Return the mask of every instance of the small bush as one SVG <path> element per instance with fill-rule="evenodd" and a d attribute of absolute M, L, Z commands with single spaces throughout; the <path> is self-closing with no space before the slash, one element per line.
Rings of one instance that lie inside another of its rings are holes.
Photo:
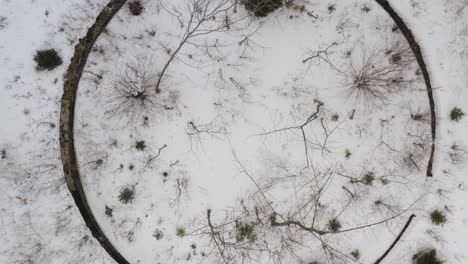
<path fill-rule="evenodd" d="M 435 249 L 431 249 L 433 250 L 421 251 L 419 252 L 412 257 L 412 260 L 413 264 L 443 264 L 443 263 L 439 258 L 438 260 L 437 254 Z"/>
<path fill-rule="evenodd" d="M 356 249 L 352 251 L 351 254 L 352 255 L 354 259 L 358 260 L 360 257 L 360 251 L 357 249 Z"/>
<path fill-rule="evenodd" d="M 329 14 L 333 13 L 336 9 L 335 4 L 331 4 L 328 6 L 328 10 Z"/>
<path fill-rule="evenodd" d="M 385 185 L 389 184 L 389 180 L 383 177 L 381 178 L 380 179 L 382 184 Z"/>
<path fill-rule="evenodd" d="M 418 112 L 416 113 L 411 113 L 410 116 L 412 120 L 417 121 L 425 122 L 430 121 L 430 114 L 423 112 Z"/>
<path fill-rule="evenodd" d="M 8 24 L 6 20 L 6 17 L 0 16 L 0 30 L 6 28 Z"/>
<path fill-rule="evenodd" d="M 167 182 L 169 174 L 168 172 L 164 172 L 162 173 L 163 177 L 163 183 Z"/>
<path fill-rule="evenodd" d="M 146 147 L 145 141 L 143 140 L 138 140 L 140 141 L 136 141 L 135 148 L 140 151 L 144 151 Z"/>
<path fill-rule="evenodd" d="M 305 11 L 306 9 L 305 5 L 299 5 L 294 3 L 294 0 L 289 0 L 285 2 L 286 7 L 288 8 L 292 8 L 293 10 L 301 12 L 301 13 Z"/>
<path fill-rule="evenodd" d="M 339 114 L 336 113 L 332 115 L 331 118 L 332 121 L 338 121 L 339 119 Z"/>
<path fill-rule="evenodd" d="M 465 114 L 464 113 L 461 109 L 457 107 L 453 107 L 451 111 L 450 112 L 450 119 L 453 121 L 459 122 Z"/>
<path fill-rule="evenodd" d="M 135 195 L 135 191 L 134 187 L 124 187 L 120 192 L 118 197 L 119 201 L 125 204 L 131 203 L 134 199 Z"/>
<path fill-rule="evenodd" d="M 384 63 L 383 64 L 378 52 L 367 53 L 362 46 L 363 52 L 360 59 L 352 58 L 344 75 L 346 77 L 345 86 L 348 90 L 349 96 L 353 95 L 364 104 L 374 104 L 376 100 L 382 102 L 388 101 L 388 97 L 405 87 L 404 84 L 412 82 L 412 80 L 408 78 L 404 78 L 404 72 L 408 69 L 408 64 L 403 62 L 398 64 Z"/>
<path fill-rule="evenodd" d="M 329 220 L 329 221 L 327 225 L 328 229 L 332 232 L 334 233 L 338 232 L 341 228 L 342 227 L 341 222 L 337 219 L 336 218 Z"/>
<path fill-rule="evenodd" d="M 102 159 L 98 159 L 95 161 L 95 165 L 98 167 L 99 167 L 104 164 L 104 160 Z"/>
<path fill-rule="evenodd" d="M 182 227 L 178 227 L 176 230 L 176 235 L 179 237 L 183 238 L 186 234 L 186 232 L 184 228 Z"/>
<path fill-rule="evenodd" d="M 345 149 L 345 158 L 348 159 L 352 156 L 352 154 L 350 150 L 349 149 Z"/>
<path fill-rule="evenodd" d="M 157 240 L 161 240 L 164 236 L 163 232 L 160 230 L 158 229 L 157 228 L 153 234 L 153 237 Z"/>
<path fill-rule="evenodd" d="M 130 164 L 128 168 L 130 171 L 133 171 L 135 167 L 133 164 Z"/>
<path fill-rule="evenodd" d="M 365 185 L 372 185 L 375 179 L 375 173 L 372 171 L 370 171 L 366 173 L 363 178 L 362 181 Z"/>
<path fill-rule="evenodd" d="M 466 151 L 464 146 L 456 143 L 454 143 L 450 148 L 450 149 L 448 152 L 448 154 L 450 158 L 452 164 L 457 165 L 462 165 L 466 161 L 468 152 Z"/>
<path fill-rule="evenodd" d="M 258 17 L 265 17 L 269 14 L 273 12 L 277 9 L 283 6 L 283 1 L 281 0 L 241 0 L 241 4 L 244 5 L 247 10 L 255 16 Z"/>
<path fill-rule="evenodd" d="M 47 70 L 49 71 L 54 69 L 63 63 L 62 59 L 61 58 L 55 49 L 49 49 L 45 50 L 40 50 L 36 51 L 36 53 L 34 57 L 34 61 L 37 63 L 36 68 L 38 71 Z"/>
<path fill-rule="evenodd" d="M 132 15 L 137 16 L 141 15 L 141 14 L 144 9 L 143 5 L 142 5 L 141 1 L 137 0 L 134 1 L 130 2 L 129 3 L 129 9 L 132 14 Z"/>
<path fill-rule="evenodd" d="M 113 216 L 113 209 L 109 207 L 106 205 L 105 208 L 105 213 L 108 217 L 112 218 Z"/>
<path fill-rule="evenodd" d="M 238 242 L 242 242 L 246 240 L 250 242 L 254 242 L 256 239 L 255 227 L 254 224 L 244 223 L 242 222 L 238 219 L 235 220 L 236 240 Z"/>
<path fill-rule="evenodd" d="M 440 225 L 445 223 L 447 220 L 445 215 L 442 211 L 435 209 L 437 210 L 432 211 L 430 215 L 432 223 L 436 225 Z"/>
<path fill-rule="evenodd" d="M 117 69 L 116 74 L 111 77 L 112 81 L 112 87 L 110 90 L 108 102 L 110 112 L 116 115 L 122 116 L 132 122 L 137 120 L 141 120 L 142 116 L 147 116 L 157 108 L 162 107 L 161 103 L 167 99 L 162 98 L 158 98 L 158 103 L 156 103 L 156 97 L 161 91 L 156 89 L 159 78 L 157 72 L 154 68 L 154 64 L 147 58 L 140 57 L 133 61 L 132 61 Z"/>
<path fill-rule="evenodd" d="M 362 6 L 361 11 L 367 13 L 371 11 L 371 8 L 367 5 L 366 4 Z"/>

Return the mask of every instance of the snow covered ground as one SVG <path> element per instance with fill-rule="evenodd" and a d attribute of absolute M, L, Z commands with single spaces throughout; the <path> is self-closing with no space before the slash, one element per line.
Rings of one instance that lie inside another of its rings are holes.
<path fill-rule="evenodd" d="M 465 189 L 466 157 L 464 138 L 468 128 L 467 121 L 453 122 L 448 114 L 455 105 L 468 112 L 465 101 L 468 82 L 468 2 L 463 0 L 389 1 L 407 23 L 421 46 L 434 86 L 438 127 L 434 177 L 428 179 L 425 174 L 431 142 L 429 108 L 426 89 L 417 64 L 403 37 L 385 11 L 373 1 L 299 1 L 262 19 L 252 19 L 241 5 L 236 12 L 222 10 L 200 26 L 180 45 L 188 26 L 203 14 L 190 19 L 190 1 L 145 1 L 141 16 L 133 16 L 126 5 L 114 18 L 97 42 L 87 64 L 78 93 L 75 126 L 75 143 L 82 179 L 88 200 L 101 227 L 120 252 L 132 263 L 227 263 L 290 263 L 372 263 L 387 249 L 412 213 L 417 216 L 384 263 L 411 263 L 412 256 L 420 249 L 435 248 L 445 263 L 466 263 L 467 211 L 464 207 L 467 194 Z M 0 84 L 1 122 L 0 135 L 2 192 L 0 196 L 1 218 L 0 263 L 113 263 L 87 230 L 63 180 L 58 143 L 58 114 L 64 72 L 77 39 L 83 36 L 106 1 L 75 0 L 57 3 L 49 0 L 22 1 L 0 0 Z M 143 95 L 150 108 L 134 110 L 122 96 L 122 85 L 131 78 L 160 88 L 135 96 L 137 105 Z M 52 71 L 36 71 L 33 57 L 36 49 L 56 48 L 65 63 Z M 435 208 L 446 214 L 447 222 L 439 226 L 431 223 L 430 214 Z M 378 87 L 370 94 L 361 91 L 371 86 Z M 158 73 L 167 67 L 160 84 Z"/>
<path fill-rule="evenodd" d="M 106 253 L 91 236 L 68 191 L 63 178 L 58 141 L 58 119 L 61 93 L 63 88 L 63 73 L 72 53 L 73 46 L 67 39 L 67 35 L 60 31 L 65 16 L 69 14 L 75 4 L 83 2 L 31 1 L 2 1 L 0 5 L 0 59 L 2 63 L 0 74 L 0 102 L 1 114 L 0 143 L 2 151 L 1 167 L 1 192 L 0 196 L 1 216 L 1 237 L 0 263 L 113 263 Z M 33 57 L 36 49 L 57 48 L 65 64 L 52 71 L 36 72 Z M 76 35 L 82 35 L 94 19 L 88 19 L 74 25 L 82 29 Z M 93 18 L 99 11 L 99 7 L 89 8 L 87 13 Z"/>

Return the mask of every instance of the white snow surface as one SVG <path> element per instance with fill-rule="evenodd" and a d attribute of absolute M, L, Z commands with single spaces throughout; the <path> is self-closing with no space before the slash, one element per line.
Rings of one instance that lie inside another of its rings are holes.
<path fill-rule="evenodd" d="M 410 119 L 412 114 L 429 112 L 427 93 L 416 63 L 411 59 L 401 76 L 405 81 L 383 101 L 367 98 L 356 98 L 349 94 L 353 67 L 358 68 L 371 56 L 376 68 L 392 65 L 392 51 L 407 44 L 386 12 L 374 1 L 296 1 L 305 11 L 289 8 L 278 10 L 267 18 L 251 19 L 241 5 L 231 19 L 247 17 L 230 28 L 198 37 L 183 47 L 169 67 L 150 112 L 131 116 L 114 112 L 116 81 L 128 65 L 144 65 L 149 71 L 159 72 L 179 43 L 187 22 L 187 0 L 145 1 L 142 16 L 132 16 L 126 6 L 116 15 L 96 43 L 79 86 L 75 122 L 75 144 L 80 171 L 88 201 L 102 229 L 120 252 L 132 263 L 222 263 L 222 256 L 209 234 L 206 211 L 211 209 L 211 220 L 231 243 L 237 243 L 235 221 L 255 224 L 256 240 L 242 245 L 270 249 L 269 253 L 252 253 L 255 259 L 242 258 L 237 251 L 231 263 L 279 263 L 280 259 L 271 252 L 280 252 L 282 263 L 372 263 L 387 249 L 412 213 L 417 215 L 407 232 L 383 263 L 409 263 L 418 250 L 433 248 L 446 263 L 468 263 L 467 256 L 466 162 L 465 139 L 468 132 L 466 117 L 457 123 L 449 119 L 449 111 L 456 105 L 468 114 L 466 103 L 468 82 L 468 4 L 467 0 L 395 0 L 389 1 L 411 29 L 422 49 L 433 83 L 437 117 L 437 135 L 434 177 L 425 177 L 430 139 L 430 124 Z M 88 231 L 63 179 L 58 139 L 58 125 L 63 76 L 78 38 L 83 36 L 107 1 L 0 0 L 0 146 L 5 155 L 0 161 L 0 235 L 0 263 L 114 263 Z M 303 219 L 305 225 L 327 230 L 330 219 L 339 219 L 343 230 L 359 228 L 348 232 L 325 234 L 319 238 L 296 227 L 269 227 L 272 208 L 280 215 L 276 220 Z M 36 49 L 56 48 L 65 63 L 51 71 L 36 71 L 33 59 Z M 439 226 L 431 223 L 430 214 L 436 208 L 446 213 L 447 222 Z M 135 190 L 135 199 L 126 204 L 119 201 L 119 194 L 125 186 Z M 327 49 L 333 42 L 326 61 L 314 59 L 302 62 L 317 51 Z M 325 187 L 318 207 L 307 203 L 321 187 Z M 323 102 L 316 119 L 299 128 L 316 110 L 318 102 Z M 460 146 L 458 163 L 453 160 L 453 144 Z M 335 258 L 321 248 L 325 244 L 336 249 Z M 349 254 L 357 248 L 361 254 L 358 260 Z M 136 141 L 144 141 L 145 149 L 137 150 Z M 364 184 L 364 175 L 372 175 L 372 183 Z M 182 227 L 186 234 L 180 237 L 176 231 Z M 112 217 L 106 214 L 106 207 L 112 208 Z M 336 11 L 328 11 L 329 4 L 334 4 Z M 350 199 L 350 191 L 360 197 Z M 163 235 L 156 239 L 156 230 Z"/>

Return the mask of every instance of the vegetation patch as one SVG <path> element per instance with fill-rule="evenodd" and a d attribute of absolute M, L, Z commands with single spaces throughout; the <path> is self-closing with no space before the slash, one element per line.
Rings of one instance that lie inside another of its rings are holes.
<path fill-rule="evenodd" d="M 345 158 L 348 159 L 352 156 L 352 154 L 350 150 L 349 149 L 345 149 Z"/>
<path fill-rule="evenodd" d="M 332 115 L 331 118 L 332 121 L 338 121 L 339 119 L 339 114 L 336 113 Z"/>
<path fill-rule="evenodd" d="M 6 159 L 7 157 L 7 153 L 6 149 L 2 149 L 0 152 L 0 155 L 1 159 Z"/>
<path fill-rule="evenodd" d="M 144 8 L 141 2 L 142 1 L 136 0 L 135 1 L 129 2 L 129 9 L 132 15 L 137 16 L 141 15 L 142 11 L 143 13 Z"/>
<path fill-rule="evenodd" d="M 158 229 L 157 228 L 153 234 L 153 237 L 157 240 L 161 240 L 164 236 L 163 232 L 160 230 Z"/>
<path fill-rule="evenodd" d="M 255 225 L 252 223 L 245 223 L 238 219 L 235 220 L 236 241 L 239 242 L 247 241 L 251 242 L 251 243 L 255 241 L 257 237 L 255 231 Z"/>
<path fill-rule="evenodd" d="M 125 204 L 131 203 L 134 199 L 135 197 L 135 189 L 132 185 L 131 187 L 127 186 L 122 189 L 121 190 L 118 197 L 119 201 Z"/>
<path fill-rule="evenodd" d="M 465 115 L 461 108 L 455 107 L 453 107 L 450 112 L 450 119 L 453 121 L 459 122 L 463 117 Z"/>
<path fill-rule="evenodd" d="M 352 251 L 351 254 L 352 257 L 357 260 L 360 258 L 360 251 L 357 249 L 356 249 Z"/>
<path fill-rule="evenodd" d="M 57 51 L 54 49 L 48 49 L 46 50 L 40 50 L 36 51 L 36 53 L 34 57 L 34 61 L 36 62 L 36 69 L 39 71 L 47 70 L 49 71 L 54 69 L 63 63 L 62 59 L 59 55 Z"/>
<path fill-rule="evenodd" d="M 185 228 L 181 227 L 177 227 L 176 232 L 176 234 L 177 236 L 182 238 L 185 237 L 186 233 Z"/>
<path fill-rule="evenodd" d="M 146 147 L 145 141 L 143 140 L 138 140 L 140 141 L 136 141 L 135 148 L 140 151 L 144 151 Z"/>
<path fill-rule="evenodd" d="M 365 185 L 372 185 L 375 179 L 375 173 L 372 171 L 370 171 L 366 173 L 363 178 L 362 181 Z"/>
<path fill-rule="evenodd" d="M 441 260 L 437 257 L 437 253 L 435 249 L 430 249 L 432 250 L 421 251 L 416 254 L 412 257 L 412 263 L 415 264 L 443 264 L 443 261 Z"/>
<path fill-rule="evenodd" d="M 251 13 L 256 17 L 265 17 L 279 8 L 283 6 L 283 1 L 281 0 L 241 0 L 241 4 Z"/>
<path fill-rule="evenodd" d="M 327 225 L 328 229 L 333 233 L 334 233 L 338 232 L 341 228 L 342 226 L 340 221 L 336 218 L 329 220 L 328 224 Z"/>
<path fill-rule="evenodd" d="M 437 209 L 433 211 L 432 211 L 430 215 L 431 220 L 433 224 L 437 225 L 441 225 L 445 223 L 447 220 L 445 214 L 441 211 Z"/>
<path fill-rule="evenodd" d="M 361 7 L 361 11 L 367 13 L 368 13 L 372 10 L 371 9 L 368 5 L 365 4 Z"/>
<path fill-rule="evenodd" d="M 113 209 L 109 207 L 106 205 L 105 209 L 105 213 L 108 217 L 112 218 L 113 214 Z"/>

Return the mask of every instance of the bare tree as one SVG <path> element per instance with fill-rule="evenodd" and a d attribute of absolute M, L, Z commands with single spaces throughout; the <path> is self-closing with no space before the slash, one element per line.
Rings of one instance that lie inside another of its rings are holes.
<path fill-rule="evenodd" d="M 236 20 L 231 20 L 228 15 L 234 7 L 234 3 L 230 0 L 190 0 L 187 4 L 188 17 L 184 17 L 184 14 L 175 9 L 169 12 L 176 16 L 181 26 L 184 30 L 179 42 L 174 50 L 168 49 L 169 58 L 163 66 L 159 73 L 155 88 L 156 93 L 160 93 L 163 80 L 170 65 L 176 60 L 179 53 L 185 45 L 192 45 L 198 47 L 202 46 L 205 47 L 209 45 L 203 44 L 199 44 L 193 41 L 198 37 L 205 36 L 212 33 L 230 29 L 231 22 L 235 24 Z"/>
<path fill-rule="evenodd" d="M 378 101 L 385 102 L 389 96 L 398 92 L 414 81 L 414 78 L 408 77 L 406 72 L 416 61 L 411 49 L 407 43 L 399 40 L 390 42 L 386 48 L 380 48 L 374 49 L 367 47 L 361 42 L 360 48 L 349 50 L 346 55 L 349 59 L 349 63 L 342 65 L 338 65 L 334 62 L 337 52 L 334 50 L 339 46 L 346 44 L 346 39 L 343 40 L 336 41 L 318 50 L 308 50 L 306 58 L 302 60 L 303 63 L 314 64 L 326 63 L 331 68 L 343 79 L 343 86 L 347 89 L 348 95 L 368 104 Z"/>
<path fill-rule="evenodd" d="M 360 62 L 356 63 L 351 62 L 345 76 L 349 81 L 345 83 L 349 94 L 356 97 L 358 99 L 366 101 L 376 99 L 385 101 L 390 94 L 398 92 L 402 84 L 409 81 L 404 79 L 403 71 L 406 67 L 402 67 L 398 64 L 389 64 L 391 63 L 382 64 L 377 62 L 382 58 L 379 58 L 379 53 L 368 54 L 370 55 L 364 53 L 361 58 Z"/>
<path fill-rule="evenodd" d="M 157 110 L 170 110 L 174 109 L 177 99 L 177 94 L 168 90 L 161 94 L 156 93 L 155 87 L 157 87 L 159 76 L 152 66 L 151 60 L 140 58 L 135 58 L 134 62 L 126 63 L 117 74 L 113 81 L 113 85 L 108 103 L 110 106 L 112 113 L 122 116 L 126 116 L 130 120 L 135 120 L 153 113 Z"/>
<path fill-rule="evenodd" d="M 346 239 L 348 233 L 359 232 L 374 228 L 381 227 L 385 229 L 400 226 L 411 212 L 419 198 L 407 204 L 393 204 L 383 199 L 375 201 L 366 201 L 364 197 L 372 190 L 379 192 L 377 187 L 358 180 L 353 182 L 344 177 L 337 177 L 340 170 L 337 166 L 325 168 L 321 170 L 312 165 L 308 168 L 301 168 L 297 171 L 284 165 L 278 167 L 262 180 L 251 173 L 234 153 L 234 158 L 241 172 L 250 179 L 255 189 L 241 200 L 238 206 L 228 213 L 220 216 L 218 212 L 208 209 L 205 218 L 205 225 L 195 231 L 193 234 L 208 239 L 213 252 L 206 258 L 213 258 L 219 263 L 306 263 L 316 261 L 327 263 L 361 263 L 337 240 Z M 376 208 L 382 213 L 369 216 L 354 225 L 346 226 L 346 221 L 356 210 L 373 212 Z M 332 200 L 334 204 L 327 204 Z"/>
<path fill-rule="evenodd" d="M 332 50 L 344 43 L 341 41 L 339 42 L 335 41 L 330 44 L 324 48 L 323 49 L 315 50 L 311 50 L 307 51 L 308 55 L 305 59 L 302 60 L 303 63 L 310 63 L 308 64 L 315 63 L 319 64 L 322 62 L 324 62 L 339 73 L 343 73 L 343 71 L 336 66 L 335 65 L 332 60 L 330 56 L 335 52 Z"/>
<path fill-rule="evenodd" d="M 321 108 L 324 104 L 323 102 L 315 98 L 314 103 L 316 103 L 316 107 L 315 111 L 308 116 L 304 122 L 300 124 L 295 126 L 291 126 L 279 129 L 277 129 L 267 132 L 258 135 L 260 135 L 267 136 L 272 134 L 286 131 L 290 131 L 299 130 L 301 133 L 304 145 L 305 159 L 308 167 L 310 166 L 308 140 L 304 128 L 310 124 L 313 121 L 317 119 Z"/>
<path fill-rule="evenodd" d="M 109 103 L 111 104 L 113 113 L 128 115 L 132 119 L 144 114 L 152 111 L 156 103 L 156 94 L 154 88 L 156 85 L 158 78 L 156 72 L 151 69 L 151 64 L 148 62 L 144 62 L 139 59 L 137 63 L 127 63 L 118 73 L 113 84 L 113 95 L 110 99 Z"/>

